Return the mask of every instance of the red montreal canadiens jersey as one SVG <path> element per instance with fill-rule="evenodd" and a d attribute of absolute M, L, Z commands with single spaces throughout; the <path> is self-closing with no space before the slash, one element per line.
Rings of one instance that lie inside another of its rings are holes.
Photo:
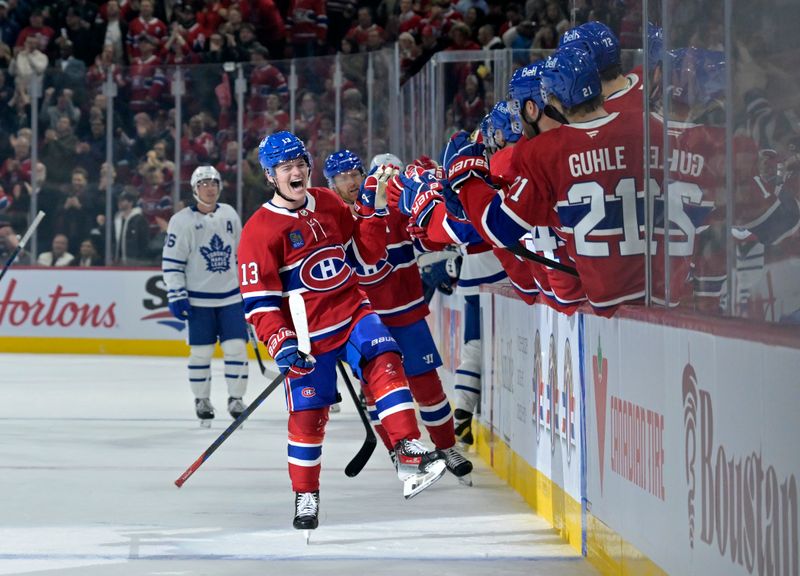
<path fill-rule="evenodd" d="M 605 98 L 603 106 L 606 111 L 610 112 L 618 112 L 634 110 L 643 111 L 643 84 L 641 74 L 637 74 L 635 71 L 625 75 L 628 82 L 628 86 L 609 95 Z"/>
<path fill-rule="evenodd" d="M 527 259 L 523 261 L 518 256 L 500 254 L 508 250 L 495 248 L 495 253 L 502 263 L 518 293 L 527 301 L 532 293 L 538 291 L 546 297 L 544 302 L 561 311 L 571 313 L 579 303 L 586 299 L 583 288 L 578 278 Z M 565 244 L 551 229 L 540 225 L 520 240 L 527 249 L 541 256 L 573 266 L 567 254 Z M 514 146 L 507 146 L 490 157 L 490 170 L 493 182 L 499 186 L 504 195 L 513 194 L 519 182 L 518 171 L 514 162 Z"/>
<path fill-rule="evenodd" d="M 651 142 L 650 164 L 652 177 L 661 184 L 664 169 L 669 173 L 670 267 L 671 300 L 676 303 L 688 287 L 686 283 L 690 264 L 694 264 L 694 274 L 699 284 L 698 291 L 712 295 L 720 292 L 727 272 L 725 231 L 726 211 L 725 137 L 724 128 L 681 122 L 669 121 L 667 127 L 670 148 L 666 158 L 660 141 Z M 760 179 L 758 169 L 758 151 L 753 140 L 742 136 L 734 138 L 734 226 L 749 231 L 765 244 L 779 243 L 796 225 L 797 221 Z M 664 223 L 663 191 L 659 189 L 655 204 L 654 227 L 658 253 L 663 255 Z M 663 294 L 665 278 L 663 258 L 654 259 L 654 299 Z"/>
<path fill-rule="evenodd" d="M 387 326 L 407 326 L 427 316 L 429 310 L 424 300 L 423 288 L 417 264 L 412 240 L 407 230 L 408 218 L 397 211 L 390 211 L 388 216 L 381 219 L 389 229 L 385 241 L 386 249 L 376 265 L 365 265 L 357 258 L 353 258 L 361 287 L 367 295 L 375 311 Z M 350 254 L 354 252 L 351 245 Z"/>
<path fill-rule="evenodd" d="M 267 202 L 249 219 L 243 231 L 238 253 L 240 287 L 247 321 L 254 326 L 259 340 L 265 342 L 282 327 L 292 327 L 288 304 L 288 293 L 293 290 L 302 293 L 305 301 L 313 353 L 321 354 L 343 345 L 346 341 L 353 323 L 372 311 L 369 302 L 359 288 L 354 269 L 347 261 L 346 250 L 354 241 L 362 261 L 376 263 L 382 255 L 385 244 L 385 224 L 377 218 L 354 220 L 349 207 L 331 190 L 324 188 L 308 188 L 306 205 L 294 212 Z"/>
<path fill-rule="evenodd" d="M 595 306 L 604 308 L 640 298 L 644 295 L 644 242 L 637 201 L 642 196 L 643 184 L 642 132 L 640 113 L 622 111 L 592 121 L 565 125 L 515 145 L 515 161 L 520 179 L 503 201 L 503 209 L 511 213 L 514 219 L 532 228 L 536 226 L 551 226 L 566 242 L 568 256 L 575 264 L 588 300 Z"/>

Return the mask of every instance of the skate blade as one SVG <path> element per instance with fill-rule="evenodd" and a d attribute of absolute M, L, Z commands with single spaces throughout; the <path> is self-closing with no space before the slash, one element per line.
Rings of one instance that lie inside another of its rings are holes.
<path fill-rule="evenodd" d="M 200 427 L 203 428 L 210 428 L 211 426 L 211 419 L 201 419 L 200 422 Z"/>
<path fill-rule="evenodd" d="M 304 540 L 305 538 L 305 544 L 308 545 L 310 541 L 310 537 L 311 531 L 312 530 L 307 529 L 303 530 Z"/>
<path fill-rule="evenodd" d="M 473 483 L 471 478 L 471 474 L 467 474 L 461 477 L 457 477 L 460 486 L 461 485 L 467 487 L 472 487 Z"/>
<path fill-rule="evenodd" d="M 442 478 L 446 471 L 446 466 L 444 460 L 436 460 L 429 465 L 426 472 L 412 475 L 406 478 L 403 482 L 403 486 L 404 498 L 408 500 L 412 498 Z"/>

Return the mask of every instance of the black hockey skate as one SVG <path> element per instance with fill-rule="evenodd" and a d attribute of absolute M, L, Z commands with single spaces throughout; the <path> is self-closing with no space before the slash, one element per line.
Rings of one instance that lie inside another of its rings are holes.
<path fill-rule="evenodd" d="M 472 463 L 461 454 L 454 446 L 440 451 L 445 454 L 446 469 L 458 478 L 460 484 L 467 486 L 472 486 L 471 473 L 473 469 Z"/>
<path fill-rule="evenodd" d="M 471 425 L 472 421 L 472 414 L 462 409 L 455 409 L 454 414 L 455 434 L 458 441 L 467 446 L 471 446 L 474 442 Z"/>
<path fill-rule="evenodd" d="M 404 497 L 409 500 L 437 481 L 443 476 L 447 468 L 444 453 L 438 450 L 428 450 L 418 439 L 403 439 L 395 445 L 396 464 L 398 476 L 404 484 Z"/>
<path fill-rule="evenodd" d="M 196 414 L 200 421 L 201 426 L 206 428 L 210 427 L 211 423 L 215 416 L 215 414 L 213 406 L 208 398 L 196 398 L 195 401 Z"/>
<path fill-rule="evenodd" d="M 293 522 L 294 529 L 311 530 L 318 528 L 319 500 L 319 490 L 312 492 L 295 492 L 295 508 L 296 512 Z"/>
<path fill-rule="evenodd" d="M 228 410 L 232 418 L 236 419 L 243 413 L 246 408 L 245 404 L 243 402 L 242 398 L 228 397 Z"/>

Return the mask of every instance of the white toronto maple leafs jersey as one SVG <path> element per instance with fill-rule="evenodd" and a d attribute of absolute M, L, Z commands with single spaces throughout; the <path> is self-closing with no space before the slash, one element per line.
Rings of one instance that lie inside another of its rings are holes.
<path fill-rule="evenodd" d="M 172 216 L 169 222 L 166 239 L 162 254 L 162 270 L 170 301 L 188 297 L 191 306 L 208 307 L 225 306 L 241 300 L 239 289 L 236 258 L 242 227 L 239 216 L 230 205 L 220 203 L 214 212 L 203 214 L 194 206 L 185 208 Z"/>

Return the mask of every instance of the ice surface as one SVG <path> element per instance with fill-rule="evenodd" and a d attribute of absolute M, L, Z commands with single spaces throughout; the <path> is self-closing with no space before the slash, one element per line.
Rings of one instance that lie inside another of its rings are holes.
<path fill-rule="evenodd" d="M 349 480 L 342 470 L 363 442 L 363 429 L 348 399 L 329 424 L 323 455 L 320 526 L 306 546 L 301 531 L 292 530 L 293 500 L 286 467 L 286 413 L 280 388 L 179 490 L 172 483 L 229 424 L 221 360 L 213 361 L 212 399 L 218 415 L 211 429 L 201 429 L 194 416 L 192 396 L 185 375 L 186 358 L 0 355 L 0 574 L 112 575 L 180 575 L 369 574 L 504 575 L 588 575 L 597 573 L 475 456 L 474 488 L 462 487 L 451 474 L 412 501 L 403 500 L 402 487 L 383 448 L 379 446 L 364 472 Z M 256 396 L 268 383 L 252 362 L 247 400 Z"/>

